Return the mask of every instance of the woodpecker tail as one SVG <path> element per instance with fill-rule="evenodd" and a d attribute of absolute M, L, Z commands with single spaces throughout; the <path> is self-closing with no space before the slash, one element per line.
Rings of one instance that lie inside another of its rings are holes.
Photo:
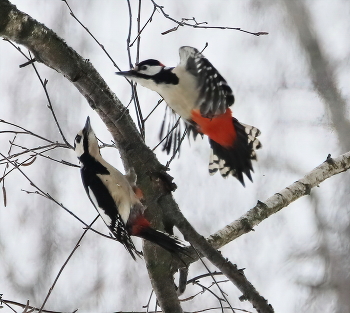
<path fill-rule="evenodd" d="M 180 240 L 175 237 L 154 229 L 150 227 L 147 228 L 143 228 L 139 233 L 140 234 L 136 235 L 151 242 L 155 244 L 156 244 L 169 252 L 178 256 L 181 254 L 183 254 L 187 255 L 184 247 Z"/>
<path fill-rule="evenodd" d="M 186 255 L 186 251 L 183 245 L 180 240 L 175 237 L 157 230 L 151 228 L 149 221 L 141 215 L 133 220 L 132 225 L 130 225 L 130 231 L 131 235 L 139 237 L 145 239 L 154 243 L 158 245 L 164 249 L 176 255 L 182 254 Z"/>
<path fill-rule="evenodd" d="M 260 134 L 260 132 L 257 128 L 241 123 L 236 119 L 232 117 L 232 121 L 236 136 L 232 146 L 224 146 L 209 138 L 211 149 L 212 147 L 209 165 L 209 172 L 212 176 L 219 170 L 221 175 L 224 177 L 231 175 L 235 176 L 245 187 L 243 172 L 252 182 L 251 171 L 253 172 L 252 160 L 256 160 L 257 158 L 255 150 L 259 149 L 262 146 L 260 142 L 257 138 Z"/>

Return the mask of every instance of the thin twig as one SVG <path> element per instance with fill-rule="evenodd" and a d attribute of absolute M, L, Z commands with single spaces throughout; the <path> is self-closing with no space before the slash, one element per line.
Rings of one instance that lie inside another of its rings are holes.
<path fill-rule="evenodd" d="M 20 165 L 12 161 L 0 152 L 0 155 L 5 159 L 13 166 L 28 180 L 31 185 L 32 186 L 37 189 L 38 192 L 34 192 L 52 201 L 58 205 L 71 215 L 86 227 L 99 234 L 110 239 L 115 240 L 117 239 L 113 238 L 112 238 L 97 231 L 90 228 L 88 224 L 87 224 L 72 212 L 65 207 L 62 203 L 60 203 L 55 199 L 48 193 L 46 193 L 37 186 L 20 168 Z M 32 193 L 27 191 L 26 191 L 28 193 Z"/>
<path fill-rule="evenodd" d="M 48 103 L 48 107 L 51 112 L 54 119 L 59 132 L 63 140 L 70 149 L 73 149 L 73 147 L 66 139 L 61 128 L 55 113 L 53 108 L 51 100 L 48 92 L 47 87 L 48 80 L 46 79 L 42 80 L 42 79 L 35 65 L 36 64 L 31 64 L 42 86 L 44 90 Z M 31 58 L 31 54 L 29 50 L 30 59 Z"/>
<path fill-rule="evenodd" d="M 13 123 L 8 122 L 4 120 L 0 119 L 0 123 L 2 123 L 16 127 L 22 130 L 26 133 L 33 136 L 43 140 L 52 144 L 55 142 L 53 141 L 43 137 L 28 130 L 20 126 Z M 23 132 L 19 132 L 17 133 L 21 133 Z"/>
<path fill-rule="evenodd" d="M 25 148 L 25 151 L 19 152 L 12 155 L 7 158 L 8 159 L 12 159 L 25 154 L 28 153 L 43 149 L 45 149 L 49 147 L 62 148 L 67 148 L 65 144 L 55 143 L 49 145 L 34 147 L 36 148 L 30 148 L 32 149 Z M 7 159 L 1 159 L 0 158 L 0 162 L 2 162 Z"/>
<path fill-rule="evenodd" d="M 6 301 L 6 300 L 1 301 L 14 312 L 17 313 Z"/>
<path fill-rule="evenodd" d="M 132 82 L 131 81 L 132 96 L 134 103 L 137 119 L 139 130 L 143 139 L 145 138 L 145 133 L 143 120 L 142 113 L 137 93 L 136 84 Z M 131 59 L 130 42 L 132 27 L 132 11 L 131 7 L 130 0 L 127 0 L 128 7 L 129 21 L 129 26 L 127 40 L 126 39 L 127 46 L 127 50 L 129 65 L 130 68 L 133 68 L 132 60 Z"/>
<path fill-rule="evenodd" d="M 7 203 L 7 197 L 5 185 L 5 177 L 8 173 L 12 171 L 12 170 L 6 173 L 7 170 L 9 166 L 8 163 L 7 163 L 4 169 L 3 175 L 0 179 L 1 182 L 2 180 L 2 185 L 3 197 L 4 207 L 6 207 Z M 8 156 L 10 155 L 15 139 L 16 141 L 17 134 L 16 134 L 13 139 L 14 140 L 10 141 L 10 146 L 8 152 Z M 1 303 L 1 296 L 0 298 L 0 305 Z"/>
<path fill-rule="evenodd" d="M 17 313 L 16 311 L 9 306 L 9 304 L 18 306 L 24 308 L 28 305 L 21 303 L 5 299 L 3 299 L 3 303 L 5 304 L 15 312 Z M 62 313 L 64 312 L 56 311 L 47 310 L 43 310 L 40 312 L 47 313 Z M 30 308 L 36 310 L 34 311 L 39 311 L 39 308 L 38 308 L 31 306 L 30 307 Z"/>
<path fill-rule="evenodd" d="M 183 18 L 181 22 L 173 18 L 168 14 L 164 11 L 164 7 L 159 5 L 153 0 L 151 0 L 155 8 L 159 9 L 161 13 L 162 13 L 164 17 L 172 21 L 178 25 L 178 26 L 168 31 L 161 33 L 164 34 L 169 33 L 169 32 L 177 30 L 180 26 L 187 26 L 195 28 L 210 29 L 230 30 L 234 30 L 242 32 L 256 36 L 267 35 L 268 35 L 268 32 L 252 32 L 244 30 L 240 28 L 232 27 L 212 26 L 203 26 L 202 24 L 207 22 L 197 23 L 194 18 L 190 19 Z M 196 24 L 191 24 L 186 22 L 186 20 L 194 20 Z"/>
<path fill-rule="evenodd" d="M 178 125 L 180 121 L 181 117 L 180 116 L 177 120 L 177 122 L 175 124 L 163 139 L 151 150 L 154 151 L 158 146 L 159 148 L 159 146 L 162 142 L 168 138 L 168 137 Z"/>
<path fill-rule="evenodd" d="M 165 99 L 160 99 L 155 106 L 151 111 L 143 120 L 145 123 L 146 121 L 149 117 L 157 108 L 164 100 Z"/>
<path fill-rule="evenodd" d="M 150 312 L 149 311 L 150 302 L 152 298 L 154 290 L 153 292 L 153 288 L 150 294 L 150 296 L 146 305 L 141 307 L 146 308 L 146 313 Z"/>
<path fill-rule="evenodd" d="M 72 251 L 60 269 L 52 285 L 49 290 L 39 311 L 39 313 L 41 313 L 56 284 L 59 278 L 65 267 L 68 263 L 71 258 L 75 252 L 79 247 L 82 240 L 86 233 L 87 233 L 88 229 L 85 229 L 83 233 Z M 99 215 L 97 215 L 94 220 L 90 223 L 89 228 L 94 224 L 97 219 L 98 219 Z"/>
<path fill-rule="evenodd" d="M 24 149 L 26 149 L 31 152 L 33 152 L 36 156 L 40 156 L 44 158 L 46 158 L 55 162 L 63 164 L 68 166 L 80 168 L 80 166 L 69 162 L 64 160 L 58 160 L 47 155 L 42 154 L 44 153 L 53 150 L 57 148 L 57 146 L 55 146 L 40 152 L 32 151 L 31 149 L 27 149 L 27 148 L 17 144 L 14 144 L 14 146 Z"/>
<path fill-rule="evenodd" d="M 138 34 L 140 34 L 141 30 L 140 29 L 141 11 L 141 0 L 139 0 L 138 14 L 137 21 L 137 30 Z M 139 36 L 137 38 L 137 44 L 136 61 L 137 65 L 139 63 L 140 47 L 140 41 L 141 37 Z M 129 47 L 131 46 L 130 44 Z"/>
<path fill-rule="evenodd" d="M 94 40 L 100 47 L 104 52 L 113 64 L 120 72 L 121 70 L 110 55 L 104 47 L 89 30 L 75 15 L 68 3 L 67 0 L 62 0 L 66 5 L 68 8 L 70 12 L 70 15 L 81 25 Z"/>
<path fill-rule="evenodd" d="M 131 59 L 131 53 L 129 43 L 130 45 L 132 26 L 132 12 L 131 7 L 130 0 L 127 0 L 128 7 L 129 21 L 128 35 L 126 40 L 127 46 L 128 59 L 129 63 L 129 67 L 132 68 L 133 66 Z"/>
<path fill-rule="evenodd" d="M 225 275 L 221 272 L 219 272 L 213 271 L 215 272 L 210 272 L 200 275 L 197 276 L 187 281 L 187 284 L 189 284 L 193 282 L 202 278 L 205 278 L 210 276 L 211 277 L 215 275 Z"/>
<path fill-rule="evenodd" d="M 153 11 L 150 17 L 142 28 L 138 33 L 138 34 L 135 39 L 134 39 L 130 45 L 131 48 L 135 42 L 140 36 L 143 31 L 147 25 L 147 24 L 151 22 L 155 13 L 157 8 L 155 6 L 153 10 Z"/>
<path fill-rule="evenodd" d="M 221 293 L 226 302 L 229 306 L 231 309 L 233 313 L 234 311 L 234 310 L 226 296 L 226 295 L 221 288 L 217 282 L 213 274 L 212 276 L 211 274 L 211 279 L 212 277 L 213 281 Z M 200 255 L 196 248 L 192 245 L 191 245 L 198 256 L 201 262 L 204 266 L 208 272 L 210 275 L 211 273 L 211 272 L 206 264 L 200 256 Z"/>

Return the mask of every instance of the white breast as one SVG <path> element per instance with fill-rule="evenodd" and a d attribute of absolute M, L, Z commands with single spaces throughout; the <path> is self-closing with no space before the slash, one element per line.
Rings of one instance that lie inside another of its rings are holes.
<path fill-rule="evenodd" d="M 139 83 L 143 86 L 156 92 L 162 96 L 169 107 L 170 107 L 185 120 L 191 120 L 191 112 L 194 108 L 196 104 L 198 97 L 198 93 L 196 81 L 194 76 L 186 71 L 184 66 L 179 65 L 172 71 L 180 78 L 179 83 L 175 85 L 171 84 L 157 84 L 151 79 L 146 80 L 142 79 L 134 78 L 135 81 Z"/>
<path fill-rule="evenodd" d="M 166 85 L 162 84 L 160 89 L 158 92 L 164 99 L 167 104 L 178 114 L 183 118 L 187 120 L 191 120 L 191 111 L 195 108 L 198 97 L 198 93 L 196 81 L 194 76 L 186 71 L 184 67 L 178 65 L 173 71 L 180 79 L 179 84 L 175 85 Z"/>
<path fill-rule="evenodd" d="M 118 208 L 118 211 L 122 218 L 125 224 L 126 224 L 129 218 L 131 207 L 138 201 L 132 190 L 131 186 L 123 174 L 117 170 L 108 163 L 103 160 L 103 164 L 107 169 L 111 175 L 104 175 L 98 174 L 97 176 L 101 179 L 103 183 L 108 189 Z"/>

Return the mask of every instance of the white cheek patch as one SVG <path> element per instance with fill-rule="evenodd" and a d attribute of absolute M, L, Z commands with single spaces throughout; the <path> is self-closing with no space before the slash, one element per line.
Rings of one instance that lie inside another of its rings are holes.
<path fill-rule="evenodd" d="M 88 189 L 90 198 L 98 212 L 105 223 L 108 227 L 112 226 L 112 221 L 110 217 L 106 214 L 105 213 L 103 209 L 98 206 L 98 204 L 97 200 L 92 191 L 89 186 Z"/>
<path fill-rule="evenodd" d="M 148 66 L 146 70 L 139 70 L 138 72 L 141 74 L 147 75 L 148 76 L 152 76 L 157 74 L 161 71 L 163 67 L 161 66 Z"/>
<path fill-rule="evenodd" d="M 84 152 L 83 143 L 81 139 L 81 141 L 78 145 L 78 143 L 76 143 L 75 150 L 77 157 L 80 157 Z"/>

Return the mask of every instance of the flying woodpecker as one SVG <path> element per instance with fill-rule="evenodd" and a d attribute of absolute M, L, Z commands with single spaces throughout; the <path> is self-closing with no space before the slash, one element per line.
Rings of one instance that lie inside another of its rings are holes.
<path fill-rule="evenodd" d="M 151 59 L 140 62 L 130 71 L 117 72 L 116 74 L 124 76 L 158 93 L 173 111 L 180 115 L 187 125 L 189 130 L 193 132 L 194 137 L 199 134 L 208 136 L 211 148 L 211 153 L 208 172 L 212 175 L 219 171 L 223 177 L 234 176 L 244 185 L 243 172 L 252 182 L 251 171 L 253 172 L 252 161 L 257 159 L 255 150 L 260 148 L 261 144 L 257 137 L 261 133 L 257 128 L 239 122 L 236 118 L 232 117 L 232 112 L 229 107 L 234 104 L 234 97 L 231 90 L 226 81 L 215 68 L 196 48 L 184 46 L 179 49 L 180 63 L 175 67 L 167 67 L 157 60 Z"/>
<path fill-rule="evenodd" d="M 78 158 L 81 163 L 81 177 L 86 192 L 90 200 L 106 224 L 117 240 L 121 242 L 135 260 L 135 255 L 142 256 L 141 252 L 137 251 L 130 236 L 136 236 L 150 241 L 160 246 L 166 250 L 174 254 L 184 253 L 184 248 L 181 242 L 175 237 L 151 228 L 150 223 L 143 215 L 145 209 L 139 198 L 142 193 L 136 186 L 136 175 L 124 175 L 102 158 L 95 133 L 91 127 L 89 116 L 84 127 L 76 136 L 74 143 L 74 148 Z"/>

